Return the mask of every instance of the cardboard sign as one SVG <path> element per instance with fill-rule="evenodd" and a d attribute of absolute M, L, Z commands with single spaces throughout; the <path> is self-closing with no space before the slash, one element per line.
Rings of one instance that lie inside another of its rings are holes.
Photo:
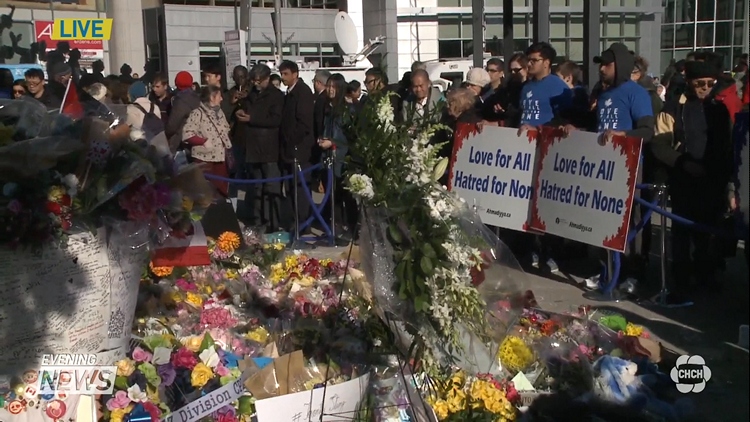
<path fill-rule="evenodd" d="M 536 153 L 536 131 L 525 133 L 519 138 L 516 129 L 487 126 L 480 132 L 476 125 L 460 124 L 456 131 L 448 188 L 465 200 L 471 206 L 475 206 L 482 222 L 489 225 L 522 231 L 526 231 L 533 188 L 533 175 Z"/>
<path fill-rule="evenodd" d="M 194 266 L 209 265 L 211 261 L 209 256 L 206 235 L 200 222 L 195 222 L 193 225 L 193 231 L 183 236 L 172 235 L 156 248 L 153 254 L 152 261 L 153 265 L 158 267 L 183 266 Z"/>
<path fill-rule="evenodd" d="M 530 225 L 532 229 L 593 245 L 621 252 L 626 248 L 632 206 L 640 159 L 642 140 L 634 138 L 618 137 L 608 140 L 605 145 L 599 145 L 599 134 L 577 131 L 564 138 L 559 130 L 544 128 L 539 138 L 539 151 L 537 155 L 537 173 Z"/>
<path fill-rule="evenodd" d="M 356 420 L 356 412 L 360 410 L 360 406 L 369 386 L 369 373 L 341 384 L 333 385 L 322 388 L 260 400 L 255 403 L 257 415 L 257 422 L 284 422 L 329 421 Z"/>

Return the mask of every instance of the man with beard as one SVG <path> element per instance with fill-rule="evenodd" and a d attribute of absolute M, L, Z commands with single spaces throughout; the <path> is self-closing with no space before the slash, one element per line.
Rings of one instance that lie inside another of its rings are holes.
<path fill-rule="evenodd" d="M 594 62 L 599 65 L 603 90 L 598 95 L 596 102 L 597 131 L 601 136 L 601 144 L 609 142 L 613 136 L 626 136 L 642 139 L 645 147 L 653 137 L 654 125 L 654 116 L 651 102 L 648 92 L 630 78 L 635 66 L 635 58 L 623 43 L 614 43 L 599 56 L 594 58 Z M 624 270 L 631 275 L 637 277 L 642 274 L 642 262 L 637 259 L 629 259 L 630 266 Z M 631 246 L 631 255 L 640 256 L 642 248 L 640 240 L 636 237 L 636 244 Z M 596 276 L 587 280 L 587 287 L 596 289 L 599 281 Z M 640 207 L 634 207 L 632 226 L 640 220 Z M 572 125 L 562 127 L 567 134 L 576 129 Z"/>
<path fill-rule="evenodd" d="M 693 61 L 686 63 L 685 73 L 688 89 L 678 98 L 668 102 L 658 117 L 656 128 L 657 134 L 651 147 L 655 157 L 669 168 L 670 193 L 673 213 L 704 225 L 715 226 L 728 208 L 728 199 L 733 197 L 734 185 L 731 181 L 733 165 L 733 152 L 732 133 L 735 115 L 742 107 L 732 80 L 721 78 L 721 70 L 709 61 Z M 690 289 L 698 282 L 713 290 L 717 287 L 715 274 L 721 260 L 712 244 L 710 235 L 687 226 L 677 224 L 672 226 L 672 250 L 674 282 L 670 302 L 681 303 L 689 300 Z M 691 245 L 694 251 L 691 259 Z"/>

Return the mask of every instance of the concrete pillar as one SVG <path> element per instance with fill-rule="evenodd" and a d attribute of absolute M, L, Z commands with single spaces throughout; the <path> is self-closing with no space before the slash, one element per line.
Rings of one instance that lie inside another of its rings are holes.
<path fill-rule="evenodd" d="M 533 38 L 533 42 L 549 42 L 550 34 L 550 0 L 533 0 L 532 4 Z"/>
<path fill-rule="evenodd" d="M 129 64 L 134 73 L 142 74 L 146 59 L 146 52 L 144 38 L 144 29 L 142 5 L 141 0 L 106 0 L 107 17 L 113 19 L 112 32 L 109 46 L 110 72 L 118 73 L 121 66 L 125 63 Z"/>

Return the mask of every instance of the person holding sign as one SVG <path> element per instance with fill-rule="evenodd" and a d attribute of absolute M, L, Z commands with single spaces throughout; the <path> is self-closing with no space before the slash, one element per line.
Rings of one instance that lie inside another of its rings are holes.
<path fill-rule="evenodd" d="M 657 134 L 651 147 L 655 157 L 670 169 L 669 180 L 673 213 L 698 223 L 715 227 L 726 211 L 733 206 L 734 188 L 732 181 L 733 157 L 732 133 L 734 116 L 742 107 L 732 79 L 721 79 L 721 69 L 709 61 L 693 61 L 686 64 L 687 91 L 678 98 L 668 102 L 658 117 L 656 128 Z M 675 280 L 672 300 L 683 300 L 689 292 L 691 278 L 710 287 L 715 287 L 715 273 L 721 260 L 709 234 L 684 225 L 676 224 L 672 226 L 673 275 Z M 691 260 L 691 245 L 694 251 Z"/>
<path fill-rule="evenodd" d="M 540 42 L 531 45 L 526 51 L 527 67 L 528 78 L 521 90 L 520 106 L 521 112 L 521 125 L 518 132 L 519 137 L 529 130 L 536 130 L 540 125 L 560 125 L 560 115 L 572 107 L 573 99 L 572 92 L 565 82 L 557 76 L 552 74 L 552 63 L 556 57 L 556 51 L 549 43 Z M 545 237 L 535 236 L 535 251 L 532 255 L 532 266 L 539 268 L 543 262 L 549 271 L 554 272 L 558 271 L 558 265 L 551 256 L 555 243 L 549 235 Z"/>
<path fill-rule="evenodd" d="M 597 132 L 601 135 L 600 144 L 604 145 L 615 136 L 624 136 L 643 139 L 644 145 L 651 141 L 654 131 L 654 118 L 651 100 L 647 90 L 631 79 L 631 75 L 635 67 L 635 57 L 623 43 L 614 43 L 599 56 L 594 58 L 594 62 L 599 65 L 603 90 L 598 96 L 596 105 L 597 125 Z M 631 276 L 630 284 L 645 274 L 645 262 L 639 258 L 646 251 L 642 251 L 642 239 L 636 236 L 635 245 L 631 245 L 628 264 L 624 270 L 625 274 Z M 632 217 L 635 222 L 639 221 L 641 216 L 639 207 L 634 207 Z M 560 128 L 567 134 L 576 129 L 571 125 L 565 125 Z M 592 282 L 589 287 L 594 287 Z"/>

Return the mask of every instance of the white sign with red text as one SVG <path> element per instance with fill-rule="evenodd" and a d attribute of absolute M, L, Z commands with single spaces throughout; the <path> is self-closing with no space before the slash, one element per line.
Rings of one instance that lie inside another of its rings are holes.
<path fill-rule="evenodd" d="M 621 252 L 626 248 L 631 213 L 641 151 L 642 141 L 635 138 L 615 137 L 607 141 L 605 145 L 599 145 L 599 134 L 577 131 L 564 138 L 558 130 L 544 128 L 538 139 L 537 173 L 530 225 L 532 229 L 593 245 Z"/>
<path fill-rule="evenodd" d="M 470 205 L 475 207 L 483 223 L 493 226 L 522 231 L 526 231 L 533 188 L 533 174 L 536 152 L 536 132 L 524 133 L 520 138 L 515 129 L 492 126 L 484 126 L 481 131 L 473 124 L 460 124 L 455 131 L 455 140 L 448 185 L 450 190 L 456 193 Z"/>

